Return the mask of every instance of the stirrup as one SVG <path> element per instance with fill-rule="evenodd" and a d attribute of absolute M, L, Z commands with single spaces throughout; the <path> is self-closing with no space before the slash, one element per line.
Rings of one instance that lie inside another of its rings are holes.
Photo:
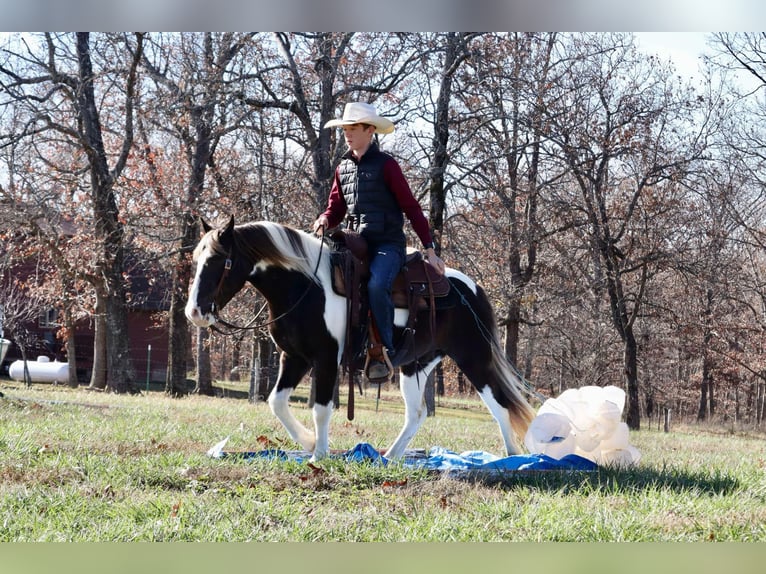
<path fill-rule="evenodd" d="M 379 385 L 383 384 L 389 381 L 393 375 L 394 369 L 388 355 L 386 348 L 381 345 L 379 350 L 371 347 L 367 353 L 364 368 L 364 375 L 370 384 Z M 378 357 L 372 358 L 373 354 L 378 355 Z"/>

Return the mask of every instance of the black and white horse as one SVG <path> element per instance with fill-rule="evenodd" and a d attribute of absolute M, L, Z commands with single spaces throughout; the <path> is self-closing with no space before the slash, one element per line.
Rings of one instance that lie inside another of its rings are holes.
<path fill-rule="evenodd" d="M 249 281 L 267 301 L 271 318 L 278 319 L 269 325 L 270 334 L 281 352 L 278 379 L 268 399 L 271 410 L 294 440 L 317 461 L 329 453 L 329 430 L 333 393 L 345 344 L 347 307 L 345 298 L 336 294 L 332 287 L 330 258 L 320 239 L 291 227 L 264 221 L 234 226 L 233 216 L 226 227 L 207 231 L 195 249 L 196 273 L 191 286 L 186 312 L 188 319 L 201 328 L 216 323 L 216 315 Z M 526 430 L 535 413 L 523 396 L 523 386 L 500 348 L 493 310 L 483 290 L 474 281 L 455 269 L 447 268 L 446 274 L 457 297 L 455 305 L 435 312 L 435 332 L 431 334 L 432 317 L 424 310 L 415 335 L 416 359 L 400 367 L 400 390 L 405 402 L 405 420 L 402 430 L 385 453 L 390 460 L 400 458 L 428 414 L 423 399 L 426 377 L 445 355 L 451 357 L 474 386 L 498 424 L 508 455 L 518 454 Z M 311 368 L 315 374 L 314 433 L 294 417 L 288 405 L 289 396 Z M 407 309 L 397 309 L 395 315 L 395 340 L 400 336 L 407 319 Z"/>

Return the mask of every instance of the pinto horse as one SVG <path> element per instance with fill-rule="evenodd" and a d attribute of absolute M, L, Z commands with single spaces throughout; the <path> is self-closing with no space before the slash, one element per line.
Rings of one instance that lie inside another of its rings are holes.
<path fill-rule="evenodd" d="M 207 230 L 194 251 L 196 270 L 185 312 L 189 320 L 198 327 L 210 327 L 216 322 L 218 312 L 249 282 L 262 294 L 268 305 L 271 321 L 269 325 L 270 335 L 281 352 L 277 382 L 268 398 L 270 408 L 292 438 L 316 460 L 327 456 L 329 449 L 329 427 L 333 395 L 345 346 L 347 309 L 345 297 L 336 294 L 332 286 L 330 257 L 321 239 L 290 227 L 266 221 L 235 225 L 233 216 L 224 228 Z M 508 456 L 521 453 L 519 442 L 536 413 L 523 397 L 523 385 L 500 347 L 493 310 L 482 288 L 461 272 L 447 267 L 446 273 L 457 302 L 449 308 L 436 310 L 433 318 L 430 310 L 420 311 L 414 339 L 415 360 L 400 366 L 400 390 L 405 402 L 405 421 L 400 433 L 385 453 L 388 459 L 399 459 L 428 414 L 423 400 L 426 377 L 445 355 L 451 357 L 476 389 L 499 426 Z M 294 418 L 288 404 L 289 396 L 311 368 L 315 375 L 314 433 Z M 408 313 L 407 309 L 395 309 L 395 341 L 401 337 Z"/>

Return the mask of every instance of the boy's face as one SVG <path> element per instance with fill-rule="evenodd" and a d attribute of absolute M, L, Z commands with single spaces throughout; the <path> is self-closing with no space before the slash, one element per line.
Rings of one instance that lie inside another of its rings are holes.
<path fill-rule="evenodd" d="M 344 136 L 346 143 L 351 150 L 359 150 L 369 145 L 375 129 L 374 126 L 363 124 L 352 124 L 343 127 Z"/>

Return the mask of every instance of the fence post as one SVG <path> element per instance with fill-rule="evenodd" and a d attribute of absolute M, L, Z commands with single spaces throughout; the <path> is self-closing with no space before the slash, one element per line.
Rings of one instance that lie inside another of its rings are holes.
<path fill-rule="evenodd" d="M 671 410 L 670 408 L 665 407 L 664 410 L 664 432 L 669 432 L 670 428 Z"/>
<path fill-rule="evenodd" d="M 147 349 L 147 354 L 146 377 L 146 392 L 150 391 L 149 390 L 151 375 L 151 344 L 148 344 Z"/>

